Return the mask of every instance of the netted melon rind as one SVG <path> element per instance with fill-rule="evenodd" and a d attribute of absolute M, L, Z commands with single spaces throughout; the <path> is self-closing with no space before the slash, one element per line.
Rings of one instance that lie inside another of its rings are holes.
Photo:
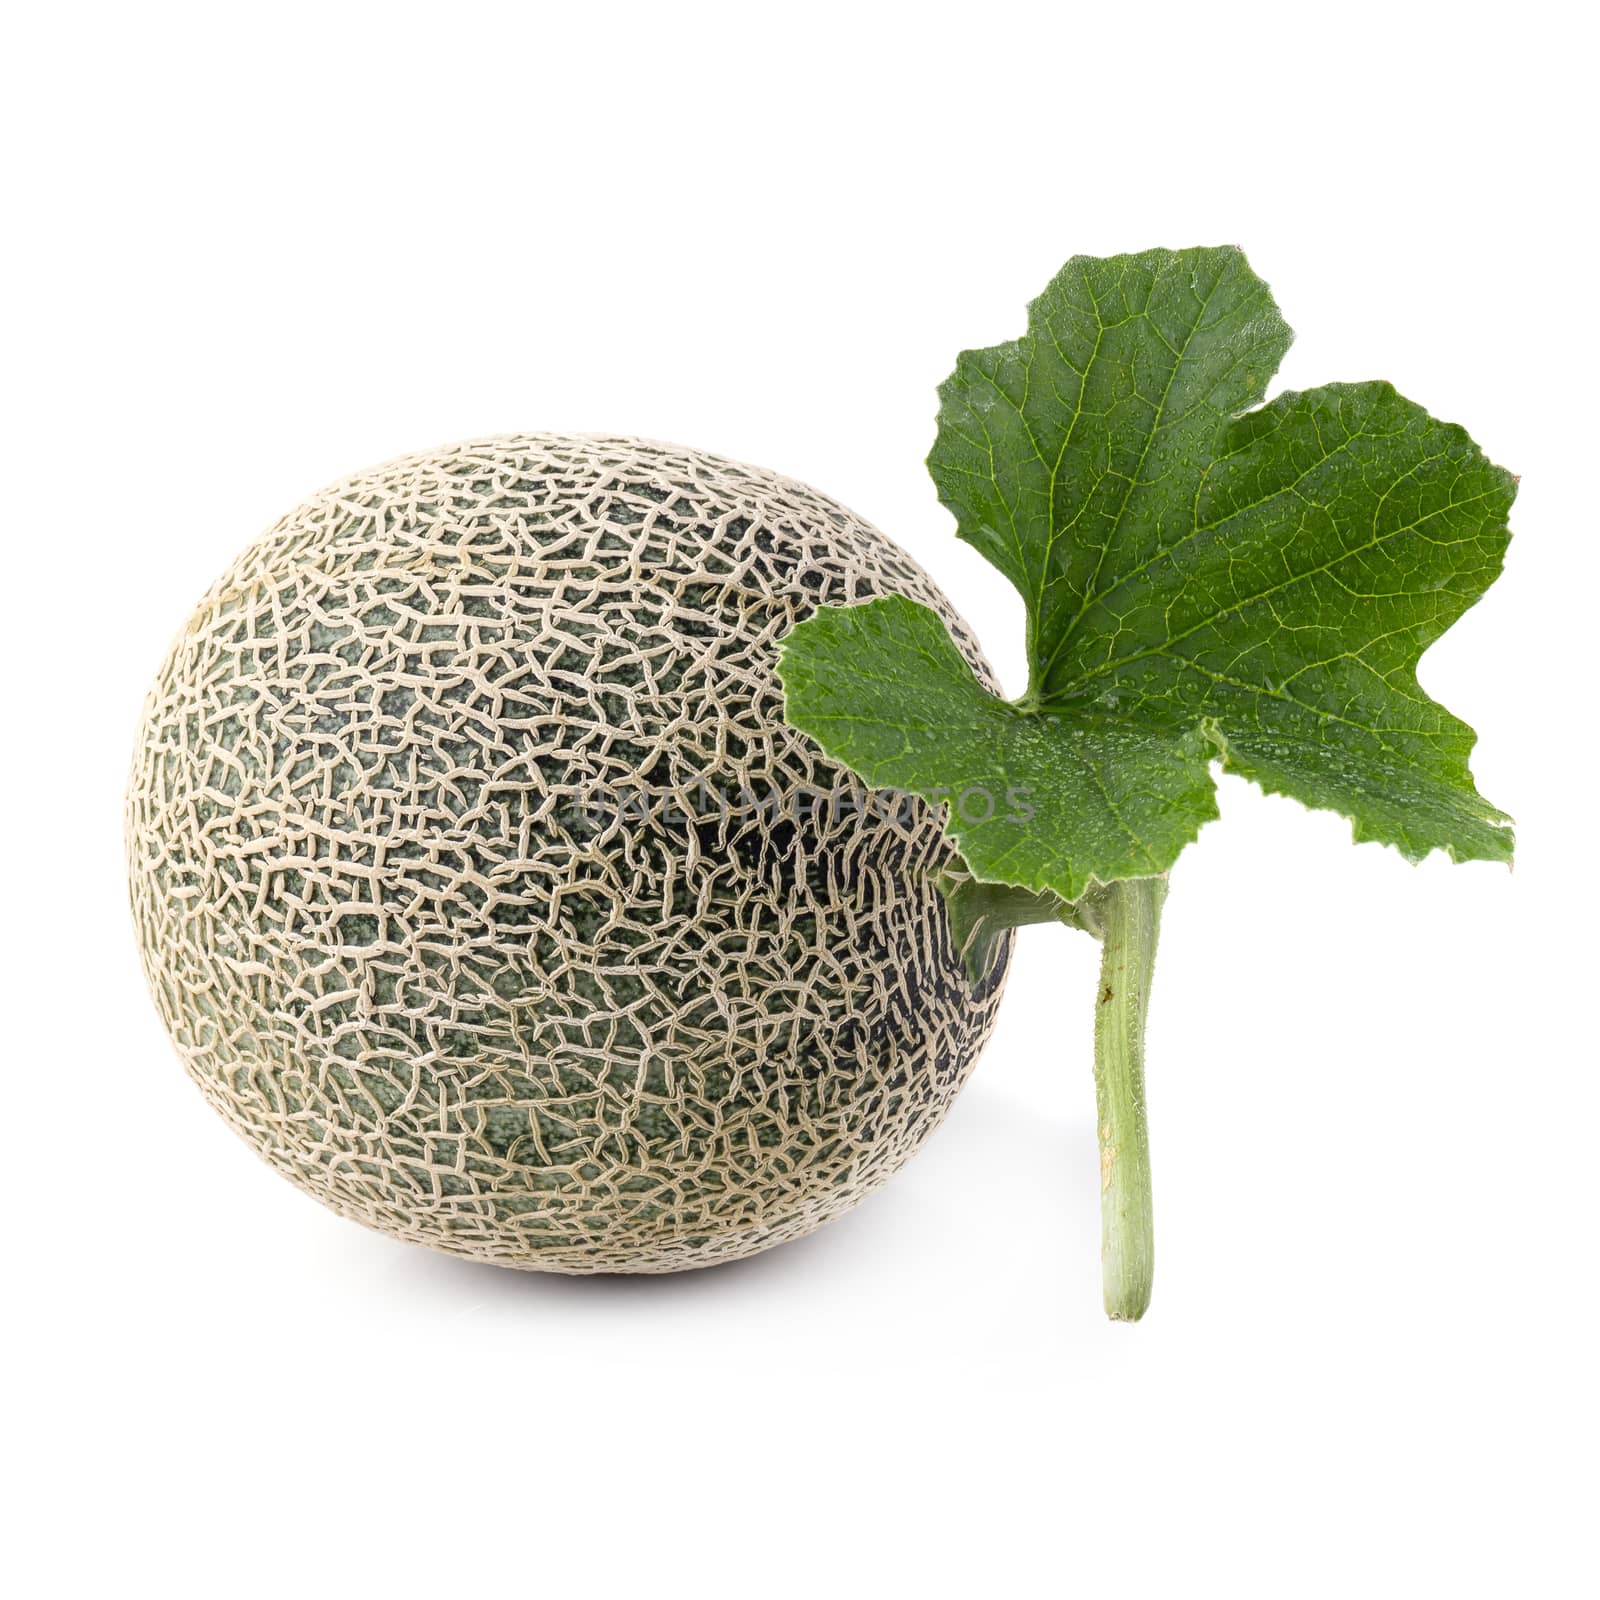
<path fill-rule="evenodd" d="M 127 802 L 133 913 L 152 992 L 182 1059 L 210 1102 L 272 1165 L 337 1212 L 404 1239 L 507 1266 L 570 1272 L 662 1272 L 732 1259 L 812 1231 L 885 1181 L 942 1119 L 991 1029 L 1006 961 L 974 996 L 953 947 L 934 878 L 951 859 L 936 813 L 916 800 L 885 812 L 782 720 L 775 645 L 810 608 L 902 592 L 937 608 L 985 675 L 970 635 L 926 575 L 878 531 L 803 484 L 691 450 L 619 437 L 530 435 L 487 439 L 402 459 L 336 484 L 280 521 L 210 592 L 171 651 L 146 705 Z"/>

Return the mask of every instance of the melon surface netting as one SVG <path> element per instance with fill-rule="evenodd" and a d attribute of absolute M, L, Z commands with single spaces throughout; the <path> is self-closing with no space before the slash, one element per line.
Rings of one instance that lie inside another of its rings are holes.
<path fill-rule="evenodd" d="M 969 634 L 927 576 L 877 530 L 802 484 L 688 449 L 609 437 L 513 436 L 408 457 L 337 484 L 284 518 L 214 587 L 167 658 L 144 710 L 127 808 L 132 905 L 150 987 L 182 1059 L 211 1103 L 272 1165 L 338 1212 L 401 1238 L 509 1266 L 564 1271 L 666 1271 L 728 1260 L 809 1232 L 884 1181 L 943 1117 L 992 1026 L 1005 960 L 974 995 L 953 947 L 936 877 L 953 859 L 934 810 L 915 800 L 870 808 L 856 782 L 783 721 L 776 644 L 812 608 L 901 593 L 937 608 L 987 678 Z M 837 788 L 844 804 L 806 800 Z"/>

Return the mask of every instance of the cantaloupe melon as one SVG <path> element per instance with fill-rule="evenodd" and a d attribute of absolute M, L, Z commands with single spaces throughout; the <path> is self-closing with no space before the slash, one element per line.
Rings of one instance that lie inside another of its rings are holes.
<path fill-rule="evenodd" d="M 126 815 L 133 913 L 151 990 L 183 1062 L 215 1109 L 272 1165 L 337 1212 L 404 1239 L 521 1269 L 659 1272 L 729 1260 L 805 1233 L 847 1209 L 896 1170 L 944 1116 L 992 1025 L 1008 949 L 978 990 L 964 976 L 935 879 L 953 861 L 934 812 L 919 801 L 869 806 L 860 787 L 782 720 L 775 646 L 812 608 L 900 592 L 938 608 L 983 672 L 971 638 L 926 574 L 869 524 L 802 484 L 692 450 L 607 436 L 491 438 L 397 461 L 335 485 L 285 517 L 216 584 L 169 653 L 143 713 Z"/>

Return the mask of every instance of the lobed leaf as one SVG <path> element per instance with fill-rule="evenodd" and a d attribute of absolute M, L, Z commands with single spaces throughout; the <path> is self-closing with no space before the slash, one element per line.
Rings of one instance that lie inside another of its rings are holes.
<path fill-rule="evenodd" d="M 1386 841 L 1414 860 L 1439 847 L 1459 858 L 1511 859 L 1508 819 L 1478 795 L 1468 769 L 1473 731 L 1421 691 L 1418 657 L 1487 587 L 1501 569 L 1515 478 L 1486 459 L 1462 429 L 1434 418 L 1385 383 L 1336 384 L 1259 403 L 1291 336 L 1265 285 L 1231 247 L 1072 260 L 1032 308 L 1023 339 L 962 356 L 945 386 L 930 469 L 960 532 L 1016 585 L 1027 607 L 1030 686 L 1019 702 L 1003 702 L 982 688 L 935 615 L 905 599 L 821 611 L 789 635 L 780 664 L 790 720 L 874 784 L 900 786 L 950 803 L 949 829 L 975 877 L 1077 899 L 1094 883 L 1163 872 L 1216 809 L 1209 764 L 1214 757 L 1268 789 L 1350 817 L 1357 838 Z"/>

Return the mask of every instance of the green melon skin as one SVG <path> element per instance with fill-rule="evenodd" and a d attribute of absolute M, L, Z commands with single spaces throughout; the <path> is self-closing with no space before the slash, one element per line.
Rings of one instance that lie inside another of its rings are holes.
<path fill-rule="evenodd" d="M 1010 945 L 977 993 L 965 981 L 935 879 L 952 860 L 935 812 L 916 800 L 878 807 L 783 719 L 776 644 L 811 608 L 901 592 L 940 610 L 986 676 L 970 636 L 926 574 L 863 520 L 802 484 L 692 450 L 616 437 L 535 435 L 485 439 L 399 460 L 336 484 L 285 517 L 215 585 L 173 647 L 145 704 L 126 807 L 132 911 L 150 988 L 184 1065 L 219 1114 L 273 1166 L 335 1211 L 402 1239 L 509 1267 L 574 1273 L 671 1271 L 735 1259 L 816 1229 L 884 1182 L 942 1120 L 991 1029 Z"/>

